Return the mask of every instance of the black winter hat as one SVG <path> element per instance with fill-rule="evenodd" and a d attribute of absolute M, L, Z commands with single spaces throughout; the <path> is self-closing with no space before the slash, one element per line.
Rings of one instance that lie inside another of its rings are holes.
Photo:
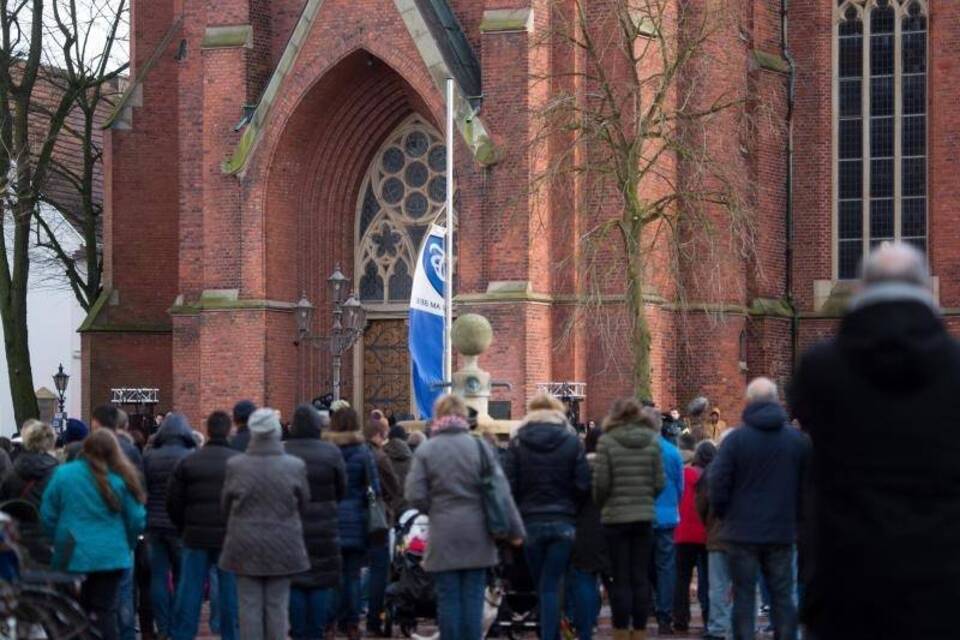
<path fill-rule="evenodd" d="M 407 433 L 403 426 L 396 424 L 390 428 L 389 433 L 389 439 L 397 439 L 401 440 L 406 441 L 408 437 Z"/>

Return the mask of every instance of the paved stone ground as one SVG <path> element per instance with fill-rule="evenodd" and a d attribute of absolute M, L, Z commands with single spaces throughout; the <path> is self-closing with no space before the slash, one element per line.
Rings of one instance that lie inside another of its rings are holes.
<path fill-rule="evenodd" d="M 698 606 L 694 605 L 692 612 L 693 625 L 689 632 L 683 634 L 677 633 L 670 636 L 658 636 L 656 625 L 653 621 L 648 627 L 648 634 L 650 638 L 667 637 L 677 640 L 701 640 L 703 629 Z M 609 609 L 605 606 L 601 616 L 598 632 L 593 635 L 596 640 L 608 640 L 612 638 L 609 616 Z M 207 623 L 207 612 L 205 607 L 203 617 L 203 621 L 199 638 L 206 640 L 216 638 L 209 630 Z M 435 628 L 429 625 L 425 625 L 419 631 L 423 637 L 430 638 Z M 766 617 L 759 617 L 758 622 L 758 627 L 762 627 L 766 622 Z M 759 640 L 769 637 L 761 633 L 757 636 Z M 536 636 L 531 635 L 527 636 L 533 640 Z M 396 632 L 394 636 L 399 638 L 400 634 Z"/>

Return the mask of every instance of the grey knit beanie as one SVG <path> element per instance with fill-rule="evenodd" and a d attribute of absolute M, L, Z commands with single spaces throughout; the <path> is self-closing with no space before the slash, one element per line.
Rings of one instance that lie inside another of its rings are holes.
<path fill-rule="evenodd" d="M 274 409 L 268 408 L 261 408 L 254 412 L 250 417 L 248 423 L 248 427 L 252 435 L 257 436 L 266 436 L 275 432 L 278 436 L 281 431 L 281 426 Z"/>

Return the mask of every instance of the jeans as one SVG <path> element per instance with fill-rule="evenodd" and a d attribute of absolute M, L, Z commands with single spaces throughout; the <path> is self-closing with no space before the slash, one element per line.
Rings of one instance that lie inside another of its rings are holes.
<path fill-rule="evenodd" d="M 361 571 L 367 555 L 366 551 L 353 549 L 342 549 L 342 569 L 341 582 L 337 600 L 337 620 L 341 626 L 350 625 L 358 625 L 360 617 L 361 583 Z"/>
<path fill-rule="evenodd" d="M 674 540 L 674 527 L 654 529 L 654 561 L 656 569 L 656 612 L 658 621 L 668 623 L 672 621 L 673 603 L 676 586 L 676 550 Z"/>
<path fill-rule="evenodd" d="M 118 600 L 117 604 L 118 620 L 118 632 L 120 640 L 136 640 L 136 611 L 134 589 L 134 582 L 135 568 L 132 567 L 123 571 L 118 588 Z"/>
<path fill-rule="evenodd" d="M 239 637 L 245 640 L 282 640 L 287 637 L 289 608 L 290 580 L 289 576 L 271 577 L 259 577 L 238 575 L 237 580 L 237 587 L 239 606 Z"/>
<path fill-rule="evenodd" d="M 209 626 L 212 633 L 216 635 L 221 635 L 220 630 L 220 620 L 221 612 L 219 606 L 219 569 L 215 564 L 210 567 L 208 574 L 209 610 Z"/>
<path fill-rule="evenodd" d="M 731 631 L 732 587 L 727 553 L 720 551 L 711 551 L 708 555 L 709 589 L 709 619 L 707 625 L 707 631 L 710 635 L 724 638 L 728 637 Z"/>
<path fill-rule="evenodd" d="M 653 530 L 650 522 L 637 522 L 625 524 L 604 525 L 604 531 L 607 539 L 612 569 L 612 581 L 610 589 L 610 600 L 613 628 L 619 630 L 642 630 L 646 628 L 649 600 L 649 582 L 648 571 L 653 539 Z"/>
<path fill-rule="evenodd" d="M 331 606 L 335 596 L 335 590 L 331 588 L 323 589 L 305 589 L 294 587 L 290 591 L 290 598 L 289 611 L 291 631 L 291 637 L 295 640 L 316 640 L 322 638 L 330 616 Z"/>
<path fill-rule="evenodd" d="M 676 545 L 677 567 L 677 578 L 674 599 L 673 616 L 675 625 L 679 629 L 688 629 L 691 620 L 689 592 L 694 568 L 696 568 L 698 580 L 697 587 L 697 594 L 701 607 L 702 617 L 706 626 L 709 616 L 709 596 L 708 559 L 705 545 L 681 543 Z"/>
<path fill-rule="evenodd" d="M 591 640 L 593 636 L 593 631 L 597 624 L 602 604 L 599 585 L 601 578 L 599 574 L 582 571 L 572 566 L 566 576 L 566 592 L 565 611 L 567 611 L 568 618 L 572 620 L 579 640 Z"/>
<path fill-rule="evenodd" d="M 756 589 L 758 573 L 762 572 L 770 592 L 771 602 L 771 619 L 776 637 L 780 640 L 797 640 L 798 625 L 794 594 L 793 546 L 768 544 L 731 544 L 728 552 L 730 572 L 732 577 L 734 590 L 733 621 L 733 640 L 753 640 L 755 629 L 756 601 Z"/>
<path fill-rule="evenodd" d="M 175 534 L 151 532 L 148 537 L 150 569 L 151 573 L 150 595 L 153 607 L 153 611 L 158 634 L 162 637 L 170 635 L 172 624 L 171 615 L 174 603 L 174 592 L 170 585 L 178 583 L 181 545 Z M 174 577 L 171 582 L 171 572 Z"/>
<path fill-rule="evenodd" d="M 433 573 L 437 599 L 437 611 L 440 640 L 482 640 L 484 593 L 486 585 L 486 569 L 466 569 L 437 572 Z"/>
<path fill-rule="evenodd" d="M 564 575 L 567 571 L 574 542 L 575 527 L 572 523 L 562 522 L 534 522 L 526 525 L 527 537 L 525 552 L 531 575 L 538 594 L 540 621 L 540 639 L 545 640 L 559 640 L 560 614 L 560 589 Z"/>
<path fill-rule="evenodd" d="M 173 622 L 170 635 L 173 640 L 193 640 L 197 634 L 201 609 L 204 597 L 204 587 L 211 573 L 211 567 L 215 568 L 219 557 L 219 550 L 197 549 L 184 547 L 181 554 L 180 577 L 174 607 Z M 220 635 L 225 640 L 235 640 L 238 636 L 238 613 L 236 580 L 233 574 L 216 568 L 214 572 L 217 576 L 216 585 L 211 581 L 211 601 L 214 601 L 214 588 L 218 590 L 217 597 Z M 215 615 L 211 607 L 211 616 Z"/>
<path fill-rule="evenodd" d="M 382 625 L 385 596 L 389 574 L 390 556 L 389 548 L 386 544 L 369 549 L 369 573 L 368 594 L 367 629 L 379 629 Z"/>
<path fill-rule="evenodd" d="M 95 629 L 99 631 L 102 640 L 118 640 L 117 618 L 117 605 L 120 582 L 123 574 L 122 570 L 115 571 L 91 572 L 87 574 L 81 588 L 80 601 L 81 605 L 90 618 Z"/>

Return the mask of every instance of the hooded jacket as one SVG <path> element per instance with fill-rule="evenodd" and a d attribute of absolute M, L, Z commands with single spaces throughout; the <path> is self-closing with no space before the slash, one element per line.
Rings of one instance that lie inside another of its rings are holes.
<path fill-rule="evenodd" d="M 47 453 L 24 451 L 14 461 L 12 470 L 6 476 L 0 485 L 0 500 L 24 500 L 39 508 L 43 493 L 59 462 L 55 457 Z"/>
<path fill-rule="evenodd" d="M 196 448 L 196 442 L 185 415 L 178 413 L 169 413 L 164 420 L 154 439 L 152 447 L 143 455 L 143 465 L 147 491 L 147 531 L 176 534 L 177 529 L 171 520 L 167 511 L 167 491 L 170 479 L 178 463 Z"/>
<path fill-rule="evenodd" d="M 604 426 L 606 432 L 599 440 L 593 478 L 593 496 L 600 509 L 604 525 L 643 522 L 653 522 L 655 518 L 654 502 L 666 485 L 658 434 L 651 429 L 634 423 L 626 424 L 614 422 Z"/>
<path fill-rule="evenodd" d="M 412 462 L 413 453 L 408 444 L 404 440 L 397 438 L 390 438 L 383 447 L 383 450 L 389 458 L 394 472 L 398 480 L 401 492 L 402 493 L 406 478 Z"/>
<path fill-rule="evenodd" d="M 666 484 L 656 499 L 655 505 L 656 517 L 655 527 L 664 529 L 676 527 L 680 520 L 679 504 L 684 490 L 684 461 L 678 448 L 668 440 L 661 436 L 659 440 L 663 462 L 663 468 L 666 480 Z"/>
<path fill-rule="evenodd" d="M 872 304 L 862 304 L 843 319 L 836 337 L 811 349 L 802 359 L 791 389 L 792 409 L 813 441 L 812 486 L 813 517 L 806 546 L 812 576 L 804 597 L 805 619 L 821 638 L 862 637 L 950 638 L 956 636 L 955 592 L 945 586 L 960 583 L 960 476 L 957 472 L 960 447 L 956 426 L 960 408 L 960 349 L 931 305 L 916 299 L 875 298 Z M 868 609 L 886 614 L 866 617 L 856 614 Z"/>
<path fill-rule="evenodd" d="M 171 521 L 182 536 L 184 545 L 189 548 L 214 550 L 222 548 L 226 527 L 226 519 L 220 508 L 220 499 L 225 479 L 227 461 L 240 453 L 230 447 L 227 439 L 210 441 L 195 453 L 181 459 L 173 472 L 167 496 L 167 510 Z"/>
<path fill-rule="evenodd" d="M 331 588 L 340 585 L 341 569 L 341 559 L 338 529 L 338 503 L 343 499 L 347 489 L 344 461 L 339 449 L 330 443 L 321 440 L 319 431 L 314 435 L 299 431 L 295 428 L 284 445 L 287 453 L 303 460 L 306 465 L 307 475 L 310 488 L 310 500 L 302 515 L 304 538 L 310 562 L 310 570 L 294 577 L 294 587 L 305 589 Z"/>
<path fill-rule="evenodd" d="M 145 509 L 129 491 L 121 477 L 113 473 L 108 473 L 108 483 L 122 505 L 119 512 L 111 512 L 99 491 L 94 477 L 86 461 L 78 460 L 58 467 L 45 490 L 41 507 L 41 517 L 45 530 L 52 540 L 54 548 L 52 569 L 80 573 L 126 569 L 132 566 L 132 551 L 143 528 L 145 519 Z"/>
<path fill-rule="evenodd" d="M 748 405 L 743 413 L 743 426 L 735 430 L 726 438 L 710 468 L 709 488 L 711 505 L 722 522 L 720 539 L 726 543 L 791 545 L 796 542 L 802 490 L 810 453 L 809 440 L 803 433 L 787 424 L 787 416 L 782 406 L 775 402 L 759 402 Z"/>
<path fill-rule="evenodd" d="M 344 460 L 346 481 L 346 490 L 342 500 L 338 503 L 338 525 L 341 549 L 365 551 L 368 546 L 367 523 L 367 486 L 372 485 L 376 494 L 380 496 L 380 483 L 373 454 L 359 431 L 347 431 L 343 432 L 325 432 L 323 438 L 338 447 Z"/>
<path fill-rule="evenodd" d="M 582 446 L 561 412 L 541 409 L 528 414 L 511 442 L 505 458 L 504 467 L 516 503 L 525 523 L 559 521 L 574 523 L 580 505 L 589 493 L 591 484 L 590 471 Z"/>

